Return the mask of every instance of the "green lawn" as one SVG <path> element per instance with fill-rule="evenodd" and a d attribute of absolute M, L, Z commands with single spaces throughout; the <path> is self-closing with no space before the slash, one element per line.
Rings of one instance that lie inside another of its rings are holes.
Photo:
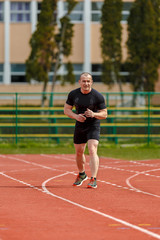
<path fill-rule="evenodd" d="M 104 144 L 99 144 L 98 152 L 99 156 L 109 157 L 122 159 L 131 160 L 155 159 L 160 159 L 160 149 L 159 145 L 152 144 L 148 146 L 146 145 L 127 145 L 129 146 L 121 145 L 114 145 L 108 144 L 102 143 Z M 13 144 L 3 143 L 0 144 L 0 154 L 73 154 L 75 153 L 73 145 L 73 143 L 71 142 L 62 143 L 58 144 L 38 142 L 29 142 L 25 143 L 25 142 L 17 145 Z M 87 148 L 86 150 L 85 154 L 88 154 Z"/>

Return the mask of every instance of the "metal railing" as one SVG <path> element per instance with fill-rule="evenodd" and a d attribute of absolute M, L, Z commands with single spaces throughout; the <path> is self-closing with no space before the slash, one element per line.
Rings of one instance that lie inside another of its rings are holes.
<path fill-rule="evenodd" d="M 60 142 L 60 139 L 72 138 L 74 129 L 75 121 L 64 115 L 63 110 L 63 106 L 67 97 L 67 93 L 0 93 L 0 141 L 5 139 L 15 141 L 16 145 L 22 139 L 33 138 L 39 140 L 43 138 Z M 147 92 L 125 93 L 102 93 L 106 100 L 106 104 L 108 111 L 108 118 L 104 120 L 101 120 L 101 139 L 104 139 L 108 141 L 113 141 L 117 144 L 120 140 L 124 142 L 132 141 L 139 142 L 146 142 L 149 144 L 151 141 L 160 142 L 160 93 Z M 41 107 L 42 96 L 46 98 L 45 105 Z M 135 106 L 133 106 L 133 101 Z"/>

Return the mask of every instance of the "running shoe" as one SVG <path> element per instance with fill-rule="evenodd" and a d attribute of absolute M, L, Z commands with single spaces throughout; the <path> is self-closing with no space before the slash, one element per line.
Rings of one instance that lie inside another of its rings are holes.
<path fill-rule="evenodd" d="M 89 188 L 97 188 L 97 181 L 92 177 L 90 180 L 90 181 L 87 186 Z"/>
<path fill-rule="evenodd" d="M 76 179 L 74 183 L 73 182 L 73 186 L 81 186 L 83 182 L 84 181 L 88 179 L 88 178 L 86 174 L 83 176 L 84 175 L 80 175 L 78 174 Z"/>

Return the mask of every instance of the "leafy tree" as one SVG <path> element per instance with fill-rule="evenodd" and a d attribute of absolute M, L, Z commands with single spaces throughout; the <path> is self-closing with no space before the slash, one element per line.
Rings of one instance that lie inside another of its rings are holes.
<path fill-rule="evenodd" d="M 29 82 L 32 78 L 40 82 L 44 82 L 43 87 L 43 92 L 47 91 L 46 90 L 47 85 L 48 81 L 48 72 L 50 71 L 51 67 L 54 57 L 54 50 L 56 46 L 56 42 L 54 37 L 55 33 L 56 21 L 54 17 L 53 13 L 56 12 L 57 5 L 57 1 L 47 0 L 43 0 L 42 5 L 42 10 L 39 16 L 39 20 L 37 25 L 37 29 L 33 34 L 30 40 L 31 52 L 29 57 L 26 62 L 26 77 Z M 43 105 L 45 98 L 43 94 L 42 105 Z"/>
<path fill-rule="evenodd" d="M 155 0 L 136 0 L 133 4 L 128 21 L 128 40 L 127 42 L 129 55 L 128 59 L 131 67 L 129 70 L 130 71 L 131 83 L 132 81 L 134 91 L 154 91 L 155 82 L 157 81 L 158 77 L 158 71 L 157 71 L 159 63 L 160 40 L 159 33 L 160 32 L 159 21 L 160 14 L 158 9 L 155 8 L 159 8 L 159 1 Z M 134 98 L 133 104 L 135 104 L 135 100 Z"/>
<path fill-rule="evenodd" d="M 121 16 L 122 8 L 122 0 L 105 0 L 103 5 L 102 7 L 101 28 L 101 50 L 103 62 L 102 67 L 102 81 L 107 84 L 110 85 L 114 83 L 118 83 L 119 85 L 120 90 L 122 93 L 122 86 L 121 79 L 119 75 L 121 63 L 121 56 L 122 58 L 121 49 L 121 23 L 122 14 Z"/>
<path fill-rule="evenodd" d="M 62 83 L 65 84 L 65 82 L 70 82 L 72 84 L 76 83 L 75 82 L 75 75 L 73 73 L 73 69 L 74 71 L 72 63 L 70 61 L 66 64 L 67 74 L 64 76 L 63 81 Z"/>
<path fill-rule="evenodd" d="M 26 62 L 26 77 L 28 81 L 34 79 L 40 82 L 43 82 L 43 92 L 46 92 L 47 85 L 49 79 L 48 74 L 54 65 L 54 75 L 52 81 L 51 91 L 53 91 L 55 83 L 57 79 L 57 73 L 62 63 L 61 59 L 63 55 L 68 57 L 71 53 L 72 48 L 73 26 L 70 21 L 69 15 L 77 3 L 73 0 L 68 0 L 66 1 L 68 5 L 68 10 L 64 16 L 60 20 L 60 27 L 58 27 L 56 14 L 57 10 L 57 0 L 43 0 L 42 3 L 41 13 L 40 13 L 36 31 L 33 34 L 30 40 L 31 52 L 29 57 Z M 45 96 L 43 93 L 42 102 L 42 107 L 44 104 Z"/>
<path fill-rule="evenodd" d="M 62 63 L 62 55 L 63 55 L 67 57 L 71 54 L 72 48 L 72 41 L 71 41 L 74 34 L 73 29 L 73 25 L 70 21 L 70 19 L 69 15 L 75 6 L 76 2 L 72 0 L 68 0 L 68 11 L 65 16 L 60 19 L 60 23 L 61 27 L 60 26 L 59 32 L 56 36 L 57 47 L 55 63 L 54 73 L 52 81 L 51 93 L 53 91 L 56 80 L 58 70 Z M 65 78 L 67 77 L 62 78 L 62 82 L 64 85 L 65 80 L 66 80 L 73 84 L 75 82 L 75 78 L 72 71 L 72 77 L 74 77 L 74 81 L 73 83 L 73 78 L 71 79 Z M 68 64 L 72 64 L 70 62 L 66 65 L 68 66 Z M 68 70 L 68 67 L 67 68 Z"/>
<path fill-rule="evenodd" d="M 158 59 L 160 63 L 160 0 L 151 0 L 151 2 L 153 6 L 155 13 L 156 21 L 155 19 L 156 23 L 157 31 L 157 36 L 156 40 L 157 44 L 157 49 Z"/>

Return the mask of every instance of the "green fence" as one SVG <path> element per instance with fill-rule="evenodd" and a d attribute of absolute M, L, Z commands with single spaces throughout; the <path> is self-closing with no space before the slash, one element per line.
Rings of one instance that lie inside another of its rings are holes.
<path fill-rule="evenodd" d="M 67 93 L 0 93 L 0 140 L 3 141 L 5 140 L 17 143 L 25 139 L 34 138 L 37 142 L 41 139 L 53 140 L 59 142 L 63 139 L 72 138 L 73 134 L 75 121 L 64 115 L 63 110 L 63 106 L 66 100 Z M 149 144 L 151 141 L 160 143 L 160 93 L 147 92 L 123 93 L 106 93 L 102 92 L 106 100 L 106 104 L 108 111 L 108 118 L 104 120 L 101 120 L 101 140 L 105 139 L 107 141 L 114 141 L 116 144 L 121 141 L 125 143 L 134 142 L 146 142 Z M 45 97 L 45 104 L 42 108 L 41 103 L 43 97 Z"/>

